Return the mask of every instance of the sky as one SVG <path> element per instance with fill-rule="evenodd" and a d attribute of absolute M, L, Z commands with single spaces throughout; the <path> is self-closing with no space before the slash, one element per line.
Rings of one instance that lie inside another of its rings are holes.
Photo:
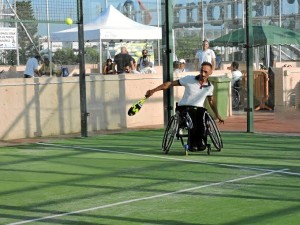
<path fill-rule="evenodd" d="M 121 9 L 126 0 L 83 0 L 84 8 L 84 24 L 94 20 L 100 14 L 101 10 L 105 9 L 107 5 L 111 4 L 116 8 L 120 7 Z M 288 0 L 282 0 L 282 14 L 295 14 L 299 13 L 299 4 L 300 0 L 294 0 L 293 4 L 288 3 Z M 150 10 L 151 8 L 155 12 L 158 4 L 160 8 L 160 2 L 160 0 L 143 0 L 143 2 Z M 50 32 L 53 32 L 66 29 L 73 27 L 63 24 L 50 24 Z M 47 35 L 47 24 L 39 24 L 39 35 L 44 36 L 42 35 Z M 195 1 L 189 0 L 174 0 L 172 4 L 182 4 L 183 6 L 189 3 Z M 268 16 L 272 14 L 272 7 L 264 5 L 264 15 Z M 181 9 L 180 14 L 180 22 L 184 22 L 186 18 L 186 11 Z M 152 21 L 150 25 L 157 25 L 158 21 L 157 18 L 157 14 L 154 12 Z M 220 8 L 215 6 L 214 10 L 214 14 L 217 18 L 220 13 Z M 137 0 L 133 0 L 135 10 L 139 10 L 139 8 Z M 193 12 L 193 18 L 197 18 L 197 11 L 196 8 Z M 241 16 L 241 4 L 239 10 L 239 16 Z M 209 3 L 213 0 L 206 0 L 207 3 Z M 51 2 L 56 0 L 48 0 Z M 32 0 L 35 1 L 42 1 L 40 0 Z M 256 0 L 253 0 L 255 5 Z M 230 8 L 227 9 L 230 11 Z M 255 15 L 255 12 L 252 14 Z"/>

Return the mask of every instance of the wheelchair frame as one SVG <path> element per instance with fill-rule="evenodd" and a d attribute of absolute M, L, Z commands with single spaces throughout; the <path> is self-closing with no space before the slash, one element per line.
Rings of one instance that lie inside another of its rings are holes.
<path fill-rule="evenodd" d="M 186 156 L 189 152 L 190 143 L 188 143 L 190 132 L 193 126 L 191 118 L 188 112 L 183 113 L 186 115 L 181 115 L 179 111 L 176 112 L 170 119 L 166 128 L 162 142 L 162 149 L 166 155 L 169 151 L 174 141 L 175 137 L 179 140 L 180 138 L 181 143 L 184 148 Z M 211 141 L 216 149 L 216 151 L 221 151 L 223 144 L 222 140 L 221 135 L 214 120 L 206 110 L 204 114 L 205 126 L 205 136 L 204 140 L 208 156 L 211 151 L 211 144 L 207 143 L 207 136 L 209 136 Z"/>

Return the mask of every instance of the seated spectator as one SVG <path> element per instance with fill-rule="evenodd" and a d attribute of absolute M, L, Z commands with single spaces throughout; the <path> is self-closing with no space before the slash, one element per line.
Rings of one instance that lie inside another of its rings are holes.
<path fill-rule="evenodd" d="M 239 66 L 239 63 L 234 61 L 235 62 L 232 62 L 231 66 L 227 68 L 227 69 L 231 70 L 232 74 L 232 87 L 240 86 L 240 81 L 241 81 L 243 76 L 241 72 L 238 70 Z"/>
<path fill-rule="evenodd" d="M 110 59 L 107 59 L 106 64 L 104 65 L 102 73 L 105 75 L 108 74 L 114 74 L 114 65 L 112 59 L 108 58 Z"/>
<path fill-rule="evenodd" d="M 185 72 L 186 71 L 185 67 L 186 65 L 186 61 L 184 59 L 180 59 L 179 61 L 180 65 L 179 63 L 179 68 L 180 72 Z"/>
<path fill-rule="evenodd" d="M 174 61 L 173 64 L 173 73 L 177 75 L 178 75 L 183 72 L 185 72 L 185 60 L 183 59 L 178 60 L 180 61 Z"/>
<path fill-rule="evenodd" d="M 154 67 L 154 63 L 151 60 L 149 54 L 148 56 L 148 52 L 145 48 L 143 51 L 142 49 L 142 57 L 140 57 L 137 63 L 137 70 L 142 74 L 149 74 L 156 73 L 155 69 L 152 67 Z"/>
<path fill-rule="evenodd" d="M 44 57 L 43 64 L 42 64 L 40 69 L 39 70 L 40 74 L 43 75 L 50 76 L 50 66 L 52 70 L 52 75 L 57 76 L 56 66 L 55 64 L 51 62 L 51 65 L 48 57 Z"/>

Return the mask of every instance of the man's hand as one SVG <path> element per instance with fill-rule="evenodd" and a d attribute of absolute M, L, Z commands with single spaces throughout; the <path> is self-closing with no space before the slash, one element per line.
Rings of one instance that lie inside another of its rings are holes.
<path fill-rule="evenodd" d="M 224 124 L 226 122 L 220 117 L 218 117 L 219 122 L 220 124 Z"/>
<path fill-rule="evenodd" d="M 148 98 L 151 97 L 154 93 L 154 91 L 152 90 L 148 90 L 145 95 L 147 99 Z"/>

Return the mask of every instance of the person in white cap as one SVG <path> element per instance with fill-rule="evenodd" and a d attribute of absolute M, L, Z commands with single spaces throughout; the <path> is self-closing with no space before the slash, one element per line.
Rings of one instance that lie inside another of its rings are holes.
<path fill-rule="evenodd" d="M 179 61 L 180 65 L 179 66 L 180 72 L 185 72 L 186 71 L 185 67 L 186 65 L 186 61 L 184 59 L 180 59 Z"/>

